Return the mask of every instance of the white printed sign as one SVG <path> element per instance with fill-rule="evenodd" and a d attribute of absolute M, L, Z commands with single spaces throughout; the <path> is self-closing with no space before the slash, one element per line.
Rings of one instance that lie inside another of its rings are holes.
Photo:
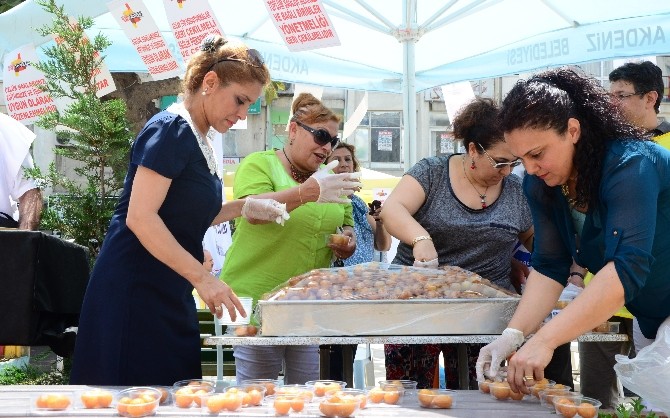
<path fill-rule="evenodd" d="M 204 0 L 197 1 L 189 0 L 164 0 L 164 5 L 168 20 L 185 63 L 187 63 L 189 57 L 200 49 L 202 41 L 207 35 L 216 34 L 223 36 L 224 32 L 221 27 L 214 14 L 208 1 Z"/>
<path fill-rule="evenodd" d="M 107 3 L 107 7 L 137 51 L 152 77 L 156 81 L 178 76 L 183 72 L 174 57 L 148 9 L 142 0 L 118 0 Z"/>
<path fill-rule="evenodd" d="M 329 17 L 323 7 L 321 0 L 303 1 L 265 0 L 267 10 L 279 33 L 291 52 L 302 51 L 340 45 L 340 41 Z"/>
<path fill-rule="evenodd" d="M 378 132 L 377 151 L 393 151 L 392 142 L 392 131 L 385 131 L 381 130 Z"/>
<path fill-rule="evenodd" d="M 448 134 L 444 133 L 440 134 L 440 153 L 443 154 L 451 153 L 453 151 L 452 146 L 453 142 L 453 138 Z"/>
<path fill-rule="evenodd" d="M 456 115 L 461 108 L 475 99 L 475 96 L 471 85 L 469 81 L 455 83 L 441 86 L 448 116 L 450 121 L 453 121 Z"/>
<path fill-rule="evenodd" d="M 391 193 L 392 189 L 388 188 L 373 188 L 372 191 L 373 196 L 373 200 L 377 200 L 383 203 L 389 195 Z"/>
<path fill-rule="evenodd" d="M 28 44 L 6 54 L 3 64 L 3 88 L 7 109 L 10 116 L 24 124 L 31 124 L 43 114 L 57 110 L 54 102 L 48 94 L 41 91 L 37 86 L 46 82 L 44 74 L 32 65 L 39 61 L 33 44 Z"/>

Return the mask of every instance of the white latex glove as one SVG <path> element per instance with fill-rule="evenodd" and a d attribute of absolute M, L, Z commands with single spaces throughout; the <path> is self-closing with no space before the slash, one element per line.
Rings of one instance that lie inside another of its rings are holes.
<path fill-rule="evenodd" d="M 273 221 L 283 226 L 286 219 L 287 220 L 291 217 L 286 210 L 286 204 L 278 202 L 272 199 L 258 199 L 247 197 L 241 211 L 241 216 L 248 220 Z"/>
<path fill-rule="evenodd" d="M 414 267 L 428 268 L 432 268 L 435 269 L 439 268 L 438 258 L 433 259 L 425 261 L 421 261 L 415 260 L 413 264 Z"/>
<path fill-rule="evenodd" d="M 353 173 L 331 174 L 330 171 L 340 163 L 336 159 L 327 165 L 315 172 L 312 176 L 317 182 L 320 189 L 320 194 L 317 203 L 350 203 L 349 196 L 362 187 L 362 183 L 354 180 L 360 176 Z"/>
<path fill-rule="evenodd" d="M 524 337 L 522 332 L 516 329 L 510 328 L 506 328 L 503 332 L 501 336 L 489 344 L 481 348 L 476 364 L 477 380 L 481 382 L 488 378 L 495 380 L 501 368 L 501 362 L 516 351 L 524 343 Z"/>

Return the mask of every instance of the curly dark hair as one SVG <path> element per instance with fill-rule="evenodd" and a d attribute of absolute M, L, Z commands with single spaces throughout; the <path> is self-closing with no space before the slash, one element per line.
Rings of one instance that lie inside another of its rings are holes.
<path fill-rule="evenodd" d="M 478 143 L 486 150 L 498 143 L 504 141 L 504 136 L 498 120 L 499 108 L 493 100 L 486 98 L 477 98 L 469 103 L 458 112 L 453 122 L 453 129 L 454 137 L 462 140 L 462 143 L 467 151 L 470 143 Z M 483 154 L 477 146 L 476 148 L 478 153 Z"/>
<path fill-rule="evenodd" d="M 519 80 L 503 101 L 500 113 L 500 123 L 504 133 L 517 129 L 554 129 L 559 135 L 566 132 L 569 118 L 577 119 L 581 126 L 581 136 L 576 145 L 574 163 L 578 174 L 576 188 L 578 205 L 596 205 L 598 198 L 598 192 L 602 174 L 602 165 L 608 142 L 615 140 L 642 140 L 650 138 L 643 130 L 626 122 L 616 105 L 612 103 L 604 89 L 598 81 L 575 68 L 564 67 L 539 73 L 527 80 Z"/>
<path fill-rule="evenodd" d="M 662 71 L 657 65 L 649 61 L 645 61 L 637 63 L 627 63 L 613 70 L 609 75 L 609 82 L 615 82 L 621 80 L 632 83 L 636 94 L 643 94 L 652 91 L 657 91 L 657 99 L 654 108 L 656 113 L 659 114 L 660 105 L 664 95 L 664 87 Z"/>

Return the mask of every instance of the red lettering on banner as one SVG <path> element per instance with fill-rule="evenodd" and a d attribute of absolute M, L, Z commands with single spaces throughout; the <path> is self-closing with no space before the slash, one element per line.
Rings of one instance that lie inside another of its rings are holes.
<path fill-rule="evenodd" d="M 109 87 L 108 80 L 106 78 L 102 80 L 97 82 L 96 83 L 96 90 L 101 90 L 104 88 Z"/>

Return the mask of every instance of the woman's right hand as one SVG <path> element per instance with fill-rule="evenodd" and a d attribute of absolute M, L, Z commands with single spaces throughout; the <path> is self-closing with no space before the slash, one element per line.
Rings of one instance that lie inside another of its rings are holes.
<path fill-rule="evenodd" d="M 211 274 L 207 273 L 208 277 L 201 281 L 196 289 L 201 298 L 207 305 L 211 313 L 220 319 L 222 315 L 222 306 L 228 310 L 231 319 L 235 321 L 238 312 L 246 319 L 247 314 L 237 296 L 232 289 L 228 285 Z"/>
<path fill-rule="evenodd" d="M 426 240 L 417 241 L 413 248 L 413 255 L 415 260 L 413 264 L 414 267 L 433 268 L 439 268 L 438 256 L 437 252 L 432 241 L 425 239 Z"/>

